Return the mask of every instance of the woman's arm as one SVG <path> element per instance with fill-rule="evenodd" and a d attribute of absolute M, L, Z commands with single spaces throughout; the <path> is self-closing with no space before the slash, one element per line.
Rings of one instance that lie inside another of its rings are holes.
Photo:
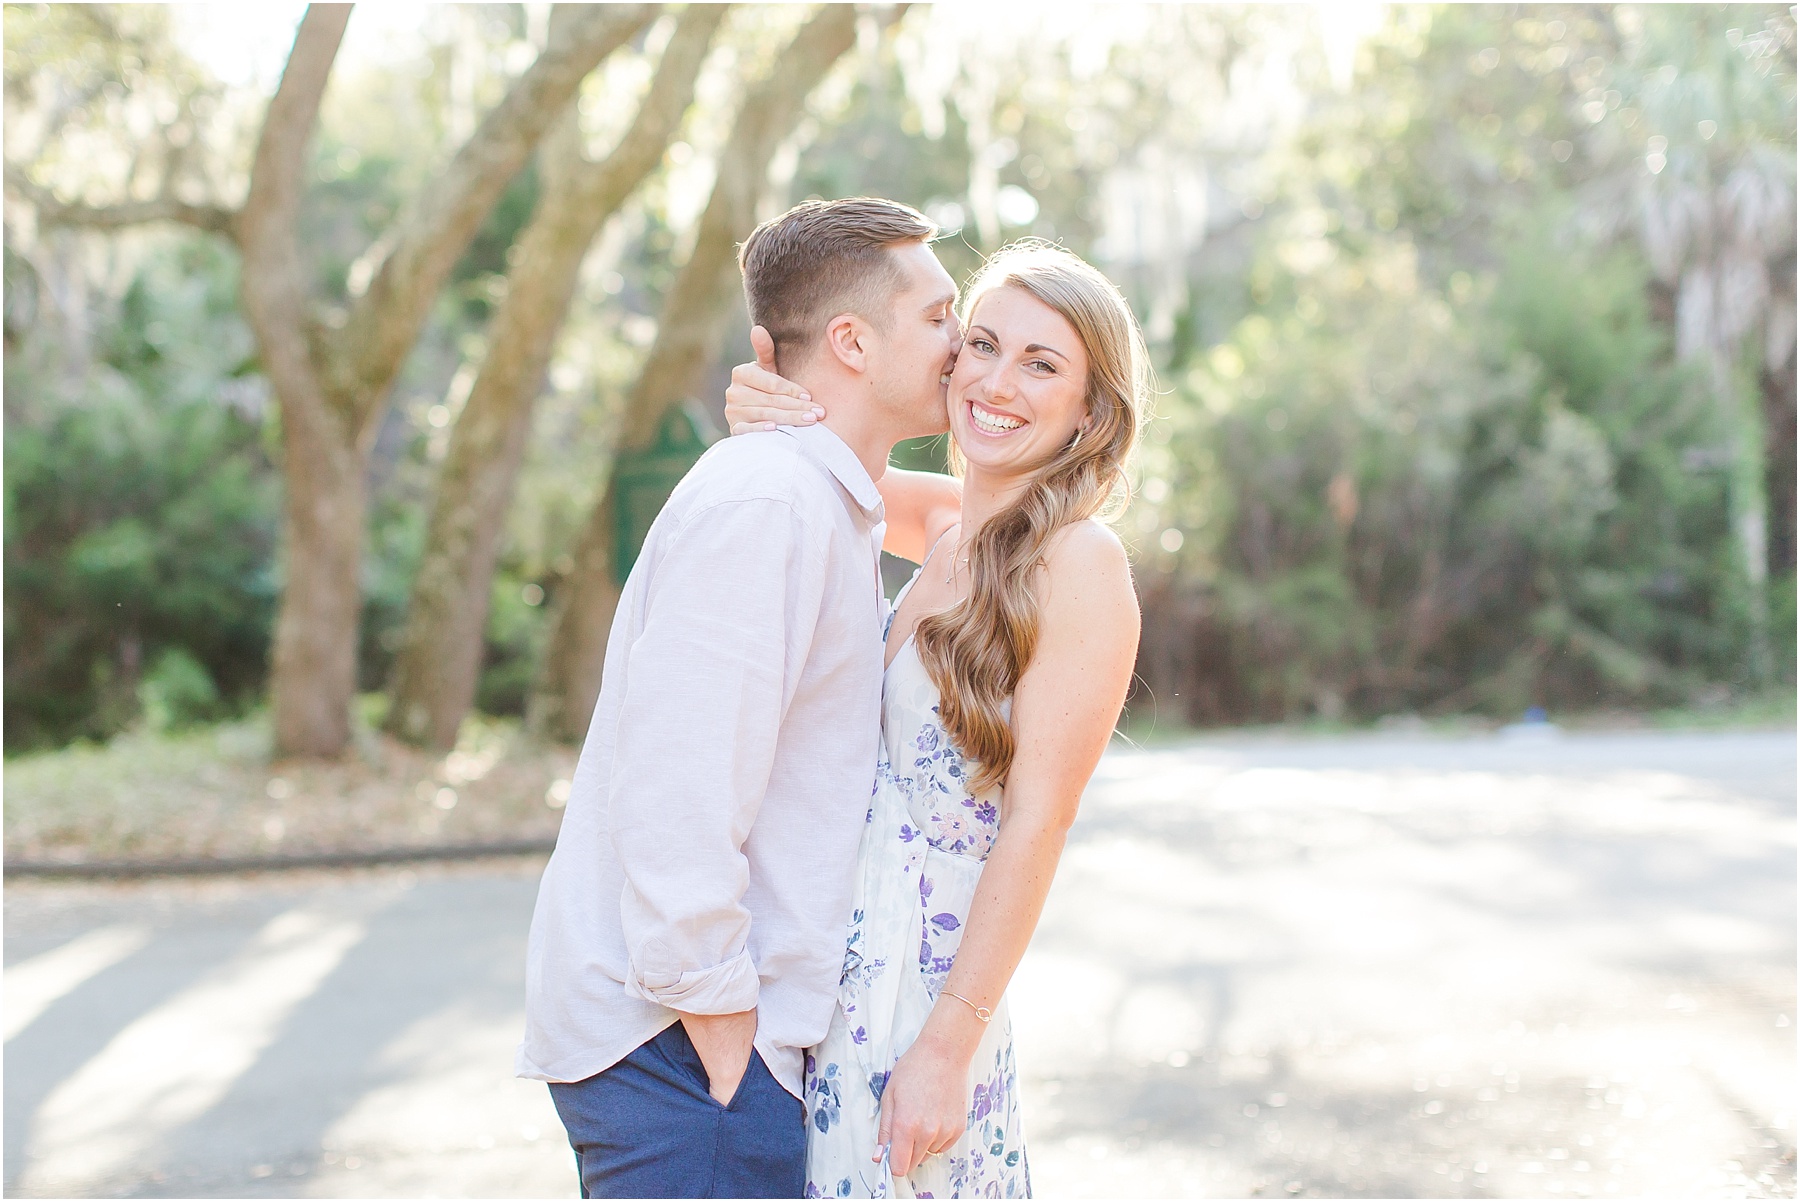
<path fill-rule="evenodd" d="M 909 471 L 890 467 L 877 484 L 883 498 L 887 524 L 883 550 L 916 563 L 921 562 L 938 535 L 960 518 L 961 482 L 953 477 L 936 473 Z M 811 425 L 822 419 L 826 412 L 800 387 L 776 373 L 773 341 L 762 326 L 750 331 L 757 362 L 737 365 L 726 393 L 725 415 L 732 435 L 771 430 L 780 425 Z"/>
<path fill-rule="evenodd" d="M 961 516 L 962 482 L 954 477 L 937 473 L 906 470 L 889 466 L 877 485 L 883 499 L 887 525 L 883 547 L 887 553 L 920 564 L 941 534 L 959 521 Z"/>
<path fill-rule="evenodd" d="M 953 968 L 921 1034 L 897 1065 L 883 1097 L 882 1142 L 890 1144 L 890 1165 L 898 1176 L 911 1171 L 931 1151 L 947 1146 L 964 1132 L 969 1101 L 966 1073 L 984 1028 L 971 1006 L 947 995 L 953 992 L 983 1007 L 996 1007 L 1035 930 L 1081 796 L 1109 740 L 1126 695 L 1135 658 L 1140 620 L 1125 551 L 1115 535 L 1097 522 L 1083 522 L 1059 535 L 1046 559 L 1039 640 L 1033 657 L 1014 693 L 1012 717 L 1016 754 L 1004 788 L 1001 827 L 987 858 Z"/>

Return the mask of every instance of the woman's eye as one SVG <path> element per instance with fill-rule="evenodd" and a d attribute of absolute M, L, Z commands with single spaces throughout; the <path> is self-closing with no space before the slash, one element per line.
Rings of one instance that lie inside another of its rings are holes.
<path fill-rule="evenodd" d="M 970 345 L 985 353 L 993 353 L 995 349 L 992 343 L 985 339 L 981 338 L 975 338 L 970 340 Z"/>
<path fill-rule="evenodd" d="M 1031 366 L 1046 372 L 1054 373 L 1055 369 L 1054 366 L 1040 359 L 1032 362 Z"/>

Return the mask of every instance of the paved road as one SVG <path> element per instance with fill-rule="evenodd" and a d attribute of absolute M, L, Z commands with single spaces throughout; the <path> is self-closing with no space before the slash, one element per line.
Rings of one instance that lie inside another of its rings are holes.
<path fill-rule="evenodd" d="M 1036 1187 L 1042 1196 L 1793 1196 L 1795 1180 L 1795 737 L 1790 733 L 1460 739 L 1221 740 L 1109 755 L 1090 792 L 1040 933 L 1014 987 Z M 16 883 L 5 890 L 5 1183 L 7 1195 L 573 1196 L 571 1162 L 542 1088 L 507 1076 L 519 1017 L 522 942 L 539 867 L 521 864 L 109 886 Z"/>

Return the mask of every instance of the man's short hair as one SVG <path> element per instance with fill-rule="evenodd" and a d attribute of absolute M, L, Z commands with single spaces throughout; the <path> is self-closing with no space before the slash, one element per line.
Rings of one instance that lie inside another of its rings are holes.
<path fill-rule="evenodd" d="M 767 328 L 775 343 L 778 363 L 797 354 L 803 359 L 832 317 L 853 313 L 886 330 L 893 297 L 904 279 L 887 250 L 910 241 L 928 242 L 938 235 L 938 226 L 909 206 L 881 198 L 859 197 L 829 201 L 806 201 L 757 227 L 741 247 L 739 256 L 750 320 Z"/>

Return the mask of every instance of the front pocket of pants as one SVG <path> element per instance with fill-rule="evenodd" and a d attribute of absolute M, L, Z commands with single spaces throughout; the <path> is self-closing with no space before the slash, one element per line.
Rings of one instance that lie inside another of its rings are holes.
<path fill-rule="evenodd" d="M 717 1100 L 711 1096 L 709 1078 L 703 1061 L 688 1035 L 684 1026 L 679 1020 L 658 1037 L 658 1041 L 668 1037 L 662 1048 L 663 1054 L 671 1068 L 685 1079 L 687 1083 L 709 1102 L 717 1106 Z"/>
<path fill-rule="evenodd" d="M 744 1098 L 752 1082 L 752 1075 L 760 1068 L 766 1076 L 767 1070 L 757 1050 L 753 1047 L 748 1061 L 730 1101 L 721 1105 L 721 1109 L 728 1112 L 733 1111 L 739 1101 Z M 717 1100 L 708 1089 L 708 1095 L 717 1105 Z"/>

